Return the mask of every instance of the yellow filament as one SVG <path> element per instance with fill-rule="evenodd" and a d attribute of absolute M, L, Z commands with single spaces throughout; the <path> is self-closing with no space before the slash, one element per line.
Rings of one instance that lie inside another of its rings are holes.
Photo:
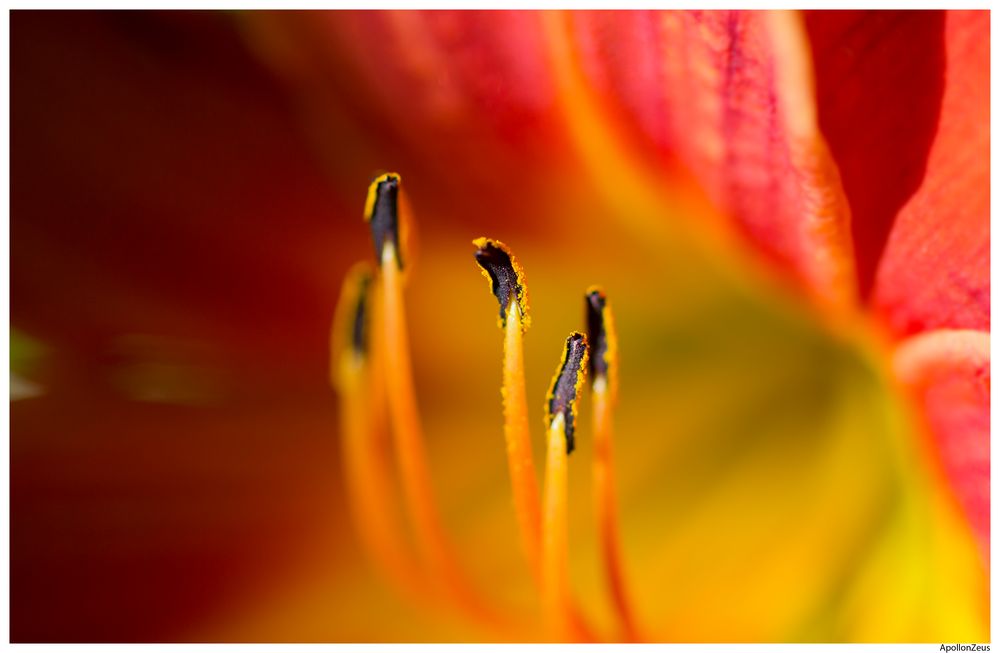
<path fill-rule="evenodd" d="M 560 413 L 553 418 L 548 430 L 547 453 L 544 486 L 544 496 L 542 538 L 542 563 L 541 586 L 543 614 L 547 628 L 554 639 L 563 640 L 573 637 L 573 609 L 569 579 L 568 556 L 568 474 L 564 415 Z"/>
<path fill-rule="evenodd" d="M 620 541 L 613 459 L 613 395 L 604 376 L 594 380 L 593 405 L 594 445 L 595 453 L 593 467 L 594 492 L 601 549 L 605 575 L 621 628 L 623 638 L 628 641 L 638 641 L 639 637 L 625 582 Z"/>
<path fill-rule="evenodd" d="M 537 578 L 540 572 L 541 521 L 537 480 L 532 454 L 527 408 L 523 358 L 523 339 L 520 308 L 516 301 L 512 301 L 508 309 L 505 328 L 503 382 L 504 431 L 515 510 L 523 547 L 533 573 Z"/>

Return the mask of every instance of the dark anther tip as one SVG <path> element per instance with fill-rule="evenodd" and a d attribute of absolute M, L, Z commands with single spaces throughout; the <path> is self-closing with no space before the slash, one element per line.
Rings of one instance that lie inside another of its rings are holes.
<path fill-rule="evenodd" d="M 506 326 L 507 312 L 512 302 L 517 302 L 521 316 L 521 326 L 524 330 L 528 325 L 527 304 L 522 270 L 507 246 L 499 241 L 483 238 L 478 238 L 472 242 L 476 247 L 475 260 L 490 281 L 491 291 L 498 301 L 501 327 Z"/>
<path fill-rule="evenodd" d="M 369 350 L 370 328 L 370 308 L 369 304 L 370 294 L 370 288 L 373 278 L 371 273 L 367 270 L 358 274 L 357 281 L 355 304 L 351 323 L 350 344 L 354 354 L 360 358 L 367 356 Z"/>
<path fill-rule="evenodd" d="M 384 247 L 387 243 L 391 243 L 394 248 L 397 265 L 402 269 L 403 263 L 399 234 L 399 202 L 400 176 L 394 173 L 387 173 L 376 178 L 370 185 L 365 208 L 365 219 L 370 225 L 377 263 L 381 267 Z"/>
<path fill-rule="evenodd" d="M 590 347 L 589 366 L 591 384 L 599 377 L 607 378 L 609 365 L 608 356 L 608 340 L 607 327 L 605 319 L 605 310 L 607 303 L 606 295 L 600 288 L 590 287 L 585 296 L 585 304 L 588 339 Z"/>
<path fill-rule="evenodd" d="M 588 352 L 587 336 L 578 332 L 573 332 L 567 339 L 562 361 L 550 388 L 547 406 L 547 424 L 551 424 L 556 415 L 563 414 L 565 422 L 566 450 L 568 455 L 575 449 L 574 428 L 575 404 L 580 392 L 580 388 L 586 375 Z"/>
<path fill-rule="evenodd" d="M 330 364 L 331 381 L 335 389 L 341 390 L 353 383 L 354 375 L 367 365 L 372 345 L 371 335 L 372 325 L 372 292 L 375 276 L 371 265 L 367 262 L 360 262 L 353 265 L 345 276 L 337 302 L 330 331 Z"/>

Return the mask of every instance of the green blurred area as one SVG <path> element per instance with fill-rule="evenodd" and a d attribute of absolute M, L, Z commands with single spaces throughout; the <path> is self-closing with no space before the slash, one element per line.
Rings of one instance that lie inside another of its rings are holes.
<path fill-rule="evenodd" d="M 39 362 L 48 351 L 47 347 L 38 340 L 31 337 L 13 326 L 10 330 L 10 360 L 11 372 L 20 375 L 29 375 L 37 366 Z"/>

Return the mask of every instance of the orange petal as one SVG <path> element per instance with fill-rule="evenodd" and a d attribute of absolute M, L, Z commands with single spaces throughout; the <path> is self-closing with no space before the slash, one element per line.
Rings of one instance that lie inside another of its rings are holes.
<path fill-rule="evenodd" d="M 805 32 L 797 14 L 729 11 L 725 12 L 579 12 L 569 16 L 580 67 L 598 93 L 609 117 L 618 118 L 620 135 L 642 154 L 653 159 L 676 157 L 694 173 L 715 203 L 733 218 L 740 231 L 760 251 L 805 283 L 815 293 L 832 304 L 845 305 L 853 301 L 855 285 L 847 209 L 837 171 L 818 129 L 812 89 L 813 81 Z"/>

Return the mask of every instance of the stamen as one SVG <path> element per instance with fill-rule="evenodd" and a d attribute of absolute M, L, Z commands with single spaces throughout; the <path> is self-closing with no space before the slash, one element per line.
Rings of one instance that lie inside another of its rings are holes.
<path fill-rule="evenodd" d="M 586 337 L 579 333 L 573 333 L 567 340 L 563 358 L 552 384 L 547 403 L 546 425 L 548 429 L 546 465 L 544 487 L 542 566 L 542 603 L 546 623 L 555 639 L 565 639 L 573 636 L 575 618 L 569 579 L 568 550 L 568 456 L 573 448 L 573 418 L 576 400 L 585 375 L 587 362 L 587 348 Z"/>
<path fill-rule="evenodd" d="M 475 257 L 484 275 L 491 282 L 491 291 L 499 302 L 499 324 L 502 329 L 507 325 L 508 315 L 512 306 L 517 304 L 520 326 L 523 333 L 531 325 L 528 313 L 527 292 L 525 287 L 523 270 L 506 245 L 499 241 L 482 237 L 472 241 L 477 248 Z"/>
<path fill-rule="evenodd" d="M 501 314 L 500 323 L 504 330 L 504 356 L 502 389 L 504 420 L 504 432 L 515 511 L 524 550 L 533 573 L 538 577 L 540 573 L 541 526 L 540 503 L 536 474 L 532 453 L 527 404 L 523 357 L 523 332 L 526 327 L 526 296 L 521 269 L 502 242 L 479 238 L 472 242 L 477 248 L 475 257 L 483 272 L 491 281 L 491 290 L 500 302 Z"/>
<path fill-rule="evenodd" d="M 499 324 L 504 332 L 504 357 L 502 391 L 504 415 L 504 431 L 515 511 L 523 546 L 533 573 L 541 586 L 542 572 L 542 534 L 540 501 L 531 444 L 523 358 L 523 334 L 531 324 L 527 314 L 527 292 L 523 270 L 507 246 L 497 240 L 478 238 L 472 242 L 477 248 L 475 258 L 500 305 Z M 576 641 L 595 641 L 594 632 L 574 602 L 570 606 L 569 636 Z"/>
<path fill-rule="evenodd" d="M 618 356 L 617 339 L 613 316 L 605 295 L 600 288 L 590 287 L 585 296 L 586 321 L 588 326 L 588 339 L 591 349 L 590 362 L 593 410 L 594 448 L 595 452 L 593 470 L 595 501 L 605 575 L 624 637 L 627 641 L 637 641 L 639 637 L 625 582 L 620 541 L 613 459 L 613 411 L 617 397 Z"/>
<path fill-rule="evenodd" d="M 376 569 L 392 584 L 414 596 L 421 583 L 419 571 L 405 545 L 406 540 L 393 503 L 393 489 L 386 463 L 387 437 L 385 418 L 385 395 L 378 362 L 381 355 L 379 347 L 370 348 L 372 271 L 367 264 L 358 264 L 349 271 L 344 283 L 331 332 L 331 375 L 334 386 L 341 396 L 341 439 L 344 471 L 352 517 L 364 548 Z"/>
<path fill-rule="evenodd" d="M 431 576 L 439 582 L 447 597 L 470 617 L 491 628 L 507 633 L 518 626 L 500 614 L 479 595 L 458 562 L 444 528 L 434 494 L 415 396 L 403 298 L 402 265 L 397 248 L 397 234 L 391 226 L 398 225 L 395 200 L 399 190 L 399 176 L 390 174 L 375 180 L 370 188 L 366 216 L 373 226 L 372 230 L 381 263 L 380 287 L 383 301 L 382 339 L 386 357 L 384 368 L 389 412 L 406 505 L 414 530 L 418 548 Z"/>
<path fill-rule="evenodd" d="M 387 245 L 392 245 L 393 256 L 399 269 L 403 267 L 401 236 L 406 228 L 406 224 L 400 225 L 400 206 L 403 202 L 400 196 L 400 176 L 395 173 L 386 173 L 376 178 L 369 187 L 365 205 L 364 219 L 370 226 L 377 260 L 380 266 L 384 264 L 386 257 Z"/>

